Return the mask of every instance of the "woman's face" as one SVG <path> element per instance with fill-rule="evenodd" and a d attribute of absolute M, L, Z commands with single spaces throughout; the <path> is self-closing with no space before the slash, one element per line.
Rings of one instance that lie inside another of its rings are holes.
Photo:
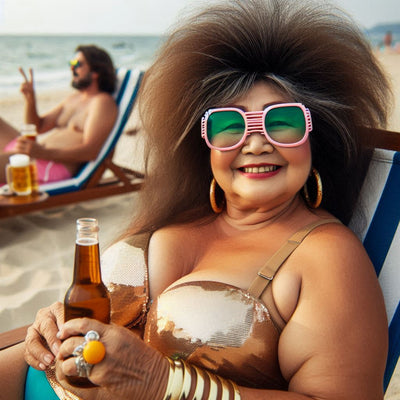
<path fill-rule="evenodd" d="M 302 187 L 307 179 L 311 166 L 311 152 L 309 140 L 297 147 L 292 148 L 272 146 L 262 132 L 249 135 L 241 147 L 228 151 L 211 150 L 211 166 L 215 179 L 225 193 L 228 209 L 232 206 L 240 210 L 253 209 L 270 209 L 290 203 Z M 272 84 L 260 80 L 242 97 L 238 99 L 233 103 L 225 106 L 240 108 L 245 111 L 261 111 L 271 104 L 294 102 L 293 100 Z"/>

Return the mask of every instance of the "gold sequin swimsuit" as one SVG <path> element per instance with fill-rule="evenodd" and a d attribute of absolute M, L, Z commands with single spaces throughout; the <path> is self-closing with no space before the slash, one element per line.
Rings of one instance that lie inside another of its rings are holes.
<path fill-rule="evenodd" d="M 278 315 L 271 295 L 267 297 L 271 300 L 268 308 L 261 300 L 260 297 L 279 268 L 312 229 L 322 224 L 339 221 L 330 219 L 309 225 L 297 232 L 269 259 L 247 291 L 221 282 L 205 281 L 189 282 L 177 285 L 162 293 L 153 303 L 148 314 L 145 330 L 144 340 L 167 356 L 180 358 L 244 386 L 271 389 L 287 389 L 287 384 L 280 371 L 278 356 L 278 345 L 280 334 L 279 324 L 273 316 Z"/>
<path fill-rule="evenodd" d="M 129 241 L 119 242 L 106 251 L 102 258 L 102 277 L 111 292 L 112 322 L 129 327 L 144 327 L 144 340 L 167 356 L 180 358 L 244 386 L 268 389 L 287 389 L 287 384 L 280 371 L 278 356 L 278 346 L 280 334 L 284 323 L 276 309 L 269 284 L 280 267 L 307 235 L 316 227 L 325 223 L 340 222 L 335 219 L 324 219 L 305 227 L 294 234 L 267 262 L 259 272 L 248 290 L 244 290 L 221 282 L 207 281 L 186 282 L 173 287 L 165 291 L 150 305 L 148 292 L 148 274 L 146 253 L 143 249 L 133 246 Z M 50 383 L 61 399 L 78 399 L 62 388 L 55 378 L 54 371 L 48 370 L 47 375 Z M 265 291 L 268 307 L 259 299 Z"/>

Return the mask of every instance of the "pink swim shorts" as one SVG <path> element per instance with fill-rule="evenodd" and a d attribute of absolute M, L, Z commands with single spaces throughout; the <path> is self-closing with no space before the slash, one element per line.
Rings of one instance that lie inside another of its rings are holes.
<path fill-rule="evenodd" d="M 37 159 L 36 161 L 38 174 L 39 184 L 47 183 L 52 182 L 59 181 L 71 178 L 72 176 L 68 169 L 62 164 L 47 160 Z M 9 151 L 13 149 L 16 139 L 15 139 L 8 143 L 4 150 L 5 151 Z"/>

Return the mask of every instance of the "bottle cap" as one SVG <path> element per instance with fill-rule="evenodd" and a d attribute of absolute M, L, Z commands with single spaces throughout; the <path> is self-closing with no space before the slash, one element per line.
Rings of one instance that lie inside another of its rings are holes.
<path fill-rule="evenodd" d="M 28 166 L 30 162 L 30 158 L 28 155 L 22 154 L 15 154 L 9 157 L 10 163 L 11 166 L 15 167 L 19 167 Z"/>

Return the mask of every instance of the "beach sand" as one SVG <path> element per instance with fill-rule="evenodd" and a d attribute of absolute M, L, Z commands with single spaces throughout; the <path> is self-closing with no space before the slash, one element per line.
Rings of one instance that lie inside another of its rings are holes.
<path fill-rule="evenodd" d="M 38 309 L 46 306 L 57 300 L 62 301 L 66 290 L 71 283 L 74 258 L 75 224 L 76 219 L 82 217 L 93 217 L 99 219 L 100 231 L 100 245 L 103 250 L 127 225 L 137 194 L 126 194 L 105 199 L 86 202 L 61 208 L 0 220 L 0 332 L 31 323 Z M 137 170 L 143 170 L 142 156 L 142 134 L 140 130 L 136 135 L 123 135 L 116 149 L 114 160 L 122 166 L 131 166 Z M 381 63 L 387 71 L 393 84 L 396 109 L 400 108 L 400 55 L 385 54 L 380 56 Z M 1 117 L 18 127 L 22 124 L 23 100 L 21 95 L 16 94 L 14 98 L 0 99 Z M 37 94 L 39 112 L 44 112 L 57 104 L 65 95 L 68 90 L 60 90 L 56 92 Z M 399 364 L 385 399 L 390 400 L 400 399 L 400 369 Z M 393 114 L 388 128 L 400 132 L 400 111 Z M 127 131 L 139 126 L 136 109 L 127 124 Z"/>

